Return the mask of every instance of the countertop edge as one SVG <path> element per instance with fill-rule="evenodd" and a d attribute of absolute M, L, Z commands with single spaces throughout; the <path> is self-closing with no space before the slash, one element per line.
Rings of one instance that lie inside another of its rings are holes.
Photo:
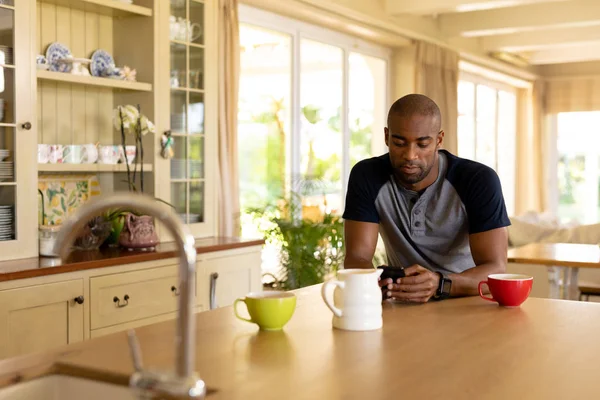
<path fill-rule="evenodd" d="M 15 271 L 2 273 L 0 268 L 0 282 L 54 275 L 81 271 L 93 269 L 104 268 L 137 263 L 161 260 L 178 257 L 176 249 L 170 250 L 147 252 L 134 252 L 120 256 L 96 260 L 83 261 L 73 262 L 62 265 L 47 267 L 33 267 Z M 196 246 L 197 254 L 201 254 L 263 245 L 266 242 L 262 239 L 252 239 L 248 240 L 228 241 L 232 238 L 221 238 L 226 242 L 204 245 L 201 243 L 207 239 L 199 239 L 199 242 Z M 22 262 L 33 262 L 32 259 L 27 259 Z M 17 263 L 21 260 L 12 260 L 11 263 Z M 165 245 L 173 245 L 173 243 L 165 243 Z"/>

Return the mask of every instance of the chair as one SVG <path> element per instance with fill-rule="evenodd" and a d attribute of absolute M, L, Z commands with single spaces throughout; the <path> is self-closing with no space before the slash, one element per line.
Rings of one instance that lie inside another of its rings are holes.
<path fill-rule="evenodd" d="M 579 298 L 580 301 L 583 301 L 583 297 L 586 296 L 585 301 L 589 301 L 589 297 L 592 296 L 600 296 L 600 285 L 595 284 L 591 283 L 580 283 L 579 285 L 579 289 L 580 293 Z"/>

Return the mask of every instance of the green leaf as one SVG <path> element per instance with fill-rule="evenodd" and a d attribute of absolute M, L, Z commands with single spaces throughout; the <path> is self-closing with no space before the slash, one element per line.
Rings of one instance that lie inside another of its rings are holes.
<path fill-rule="evenodd" d="M 68 198 L 68 204 L 71 205 L 73 204 L 76 199 L 77 193 L 79 193 L 75 191 L 71 191 Z"/>
<path fill-rule="evenodd" d="M 66 213 L 67 208 L 66 208 L 65 204 L 64 197 L 61 197 L 60 203 L 61 201 L 61 206 L 64 212 Z"/>

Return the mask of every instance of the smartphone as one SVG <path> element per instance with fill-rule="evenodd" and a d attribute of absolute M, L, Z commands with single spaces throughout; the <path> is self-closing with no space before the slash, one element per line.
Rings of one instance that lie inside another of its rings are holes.
<path fill-rule="evenodd" d="M 384 266 L 379 266 L 378 269 L 382 269 L 383 271 L 380 277 L 380 279 L 384 279 L 391 278 L 395 284 L 398 278 L 402 278 L 406 276 L 405 274 L 404 267 L 387 266 L 383 265 Z"/>

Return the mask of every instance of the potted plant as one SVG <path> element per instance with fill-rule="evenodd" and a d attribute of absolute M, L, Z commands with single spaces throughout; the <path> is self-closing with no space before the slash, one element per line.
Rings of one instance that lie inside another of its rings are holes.
<path fill-rule="evenodd" d="M 140 106 L 126 105 L 117 107 L 113 112 L 113 120 L 114 126 L 120 133 L 121 137 L 122 155 L 121 160 L 126 166 L 128 191 L 138 192 L 137 177 L 139 165 L 139 192 L 144 193 L 144 172 L 143 168 L 144 152 L 142 139 L 146 134 L 155 132 L 155 126 L 145 115 L 141 113 Z M 109 245 L 120 245 L 126 248 L 140 250 L 153 249 L 159 241 L 155 226 L 153 217 L 142 214 L 132 209 L 115 209 L 106 213 L 104 218 L 111 222 L 111 233 L 108 239 Z M 132 135 L 135 146 L 126 146 L 126 138 Z M 134 147 L 135 151 L 129 151 Z"/>
<path fill-rule="evenodd" d="M 281 267 L 281 275 L 276 284 L 280 289 L 291 290 L 323 282 L 329 275 L 334 274 L 343 263 L 344 255 L 343 221 L 340 216 L 335 215 L 325 210 L 319 217 L 303 215 L 302 208 L 302 195 L 293 191 L 290 195 L 273 204 L 264 207 L 248 210 L 258 223 L 260 219 L 260 229 L 268 242 L 276 245 L 279 250 L 279 259 Z"/>

